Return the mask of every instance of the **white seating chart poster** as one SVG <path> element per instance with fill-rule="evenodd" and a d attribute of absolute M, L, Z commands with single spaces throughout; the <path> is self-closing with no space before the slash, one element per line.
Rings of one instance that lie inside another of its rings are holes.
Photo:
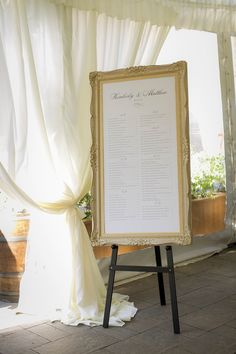
<path fill-rule="evenodd" d="M 93 96 L 91 105 L 93 142 L 91 161 L 93 161 L 93 211 L 94 227 L 91 240 L 95 244 L 158 244 L 174 242 L 181 244 L 187 244 L 191 243 L 189 199 L 189 152 L 186 75 L 186 63 L 180 62 L 166 66 L 154 66 L 133 68 L 104 73 L 92 73 L 90 78 L 93 89 Z"/>

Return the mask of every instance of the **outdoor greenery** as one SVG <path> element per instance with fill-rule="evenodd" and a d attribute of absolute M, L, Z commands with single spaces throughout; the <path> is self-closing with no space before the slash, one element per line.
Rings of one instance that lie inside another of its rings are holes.
<path fill-rule="evenodd" d="M 91 216 L 91 194 L 90 192 L 88 193 L 82 198 L 78 204 L 78 207 L 84 212 L 85 216 L 84 218 L 87 219 L 87 218 L 91 218 L 92 214 Z"/>
<path fill-rule="evenodd" d="M 191 158 L 191 189 L 192 199 L 198 199 L 208 197 L 213 197 L 216 193 L 221 192 L 225 192 L 225 165 L 224 156 L 221 154 L 213 156 L 210 156 L 204 153 L 194 154 Z"/>

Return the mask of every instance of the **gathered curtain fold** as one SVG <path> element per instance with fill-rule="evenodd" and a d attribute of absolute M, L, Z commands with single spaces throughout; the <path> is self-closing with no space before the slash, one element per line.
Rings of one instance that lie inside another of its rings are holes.
<path fill-rule="evenodd" d="M 134 65 L 155 64 L 156 58 L 168 33 L 169 27 L 159 27 L 148 22 L 140 23 L 130 20 L 119 20 L 91 11 L 86 11 L 45 0 L 37 2 L 32 0 L 8 1 L 0 0 L 0 83 L 1 93 L 0 118 L 0 188 L 14 198 L 18 199 L 31 210 L 31 224 L 27 250 L 25 271 L 21 283 L 18 311 L 28 313 L 37 313 L 46 315 L 72 325 L 82 323 L 90 325 L 102 324 L 105 295 L 105 287 L 94 256 L 87 232 L 82 220 L 82 214 L 76 203 L 89 191 L 91 183 L 90 152 L 91 139 L 90 128 L 90 103 L 91 95 L 89 81 L 89 72 L 97 70 L 107 70 Z M 127 296 L 115 294 L 111 310 L 110 325 L 119 326 L 135 315 L 136 309 L 128 300 Z"/>
<path fill-rule="evenodd" d="M 236 5 L 234 1 L 230 0 L 117 0 L 49 0 L 57 4 L 63 4 L 68 7 L 74 7 L 82 10 L 93 11 L 120 19 L 129 19 L 144 22 L 148 21 L 159 26 L 174 26 L 177 28 L 183 28 L 208 31 L 218 33 L 222 32 L 227 33 L 236 33 Z"/>

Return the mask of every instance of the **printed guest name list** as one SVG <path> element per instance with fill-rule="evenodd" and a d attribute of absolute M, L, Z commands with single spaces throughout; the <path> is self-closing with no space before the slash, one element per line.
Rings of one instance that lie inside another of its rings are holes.
<path fill-rule="evenodd" d="M 103 149 L 104 171 L 104 179 L 103 183 L 105 212 L 105 232 L 113 234 L 126 233 L 133 233 L 137 235 L 143 233 L 154 233 L 179 232 L 179 226 L 178 168 L 177 147 L 176 106 L 175 85 L 175 77 L 162 77 L 103 83 L 103 115 L 104 145 Z"/>

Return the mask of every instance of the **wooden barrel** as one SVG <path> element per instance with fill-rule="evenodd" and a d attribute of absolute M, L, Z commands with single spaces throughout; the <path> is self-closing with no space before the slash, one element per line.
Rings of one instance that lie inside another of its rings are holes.
<path fill-rule="evenodd" d="M 17 302 L 19 297 L 19 290 L 20 282 L 22 275 L 24 271 L 25 261 L 25 254 L 26 250 L 27 238 L 29 227 L 29 214 L 25 213 L 17 213 L 12 221 L 12 228 L 7 233 L 0 230 L 0 300 L 2 301 Z"/>

